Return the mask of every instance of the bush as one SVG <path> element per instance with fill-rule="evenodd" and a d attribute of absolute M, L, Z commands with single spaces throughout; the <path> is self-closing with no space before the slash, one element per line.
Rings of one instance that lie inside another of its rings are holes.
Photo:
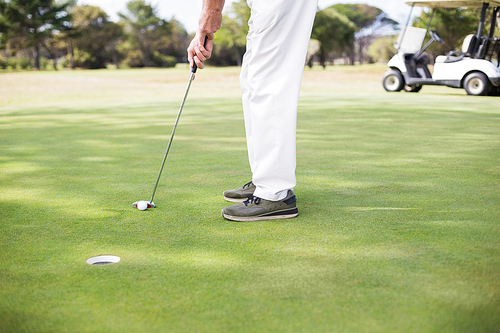
<path fill-rule="evenodd" d="M 177 64 L 177 60 L 174 56 L 164 55 L 158 52 L 154 52 L 152 58 L 152 66 L 157 67 L 173 67 Z"/>
<path fill-rule="evenodd" d="M 43 70 L 50 69 L 50 64 L 49 59 L 48 59 L 44 57 L 40 57 L 40 70 Z"/>
<path fill-rule="evenodd" d="M 32 63 L 31 59 L 24 57 L 18 57 L 17 59 L 18 67 L 25 70 L 33 68 L 32 67 Z"/>
<path fill-rule="evenodd" d="M 142 56 L 139 50 L 131 50 L 127 52 L 127 56 L 123 62 L 129 67 L 135 68 L 140 67 L 144 67 Z"/>
<path fill-rule="evenodd" d="M 150 64 L 151 67 L 173 67 L 177 64 L 177 60 L 175 56 L 164 55 L 160 53 L 155 51 L 152 56 Z M 138 50 L 131 50 L 127 52 L 127 56 L 124 61 L 127 66 L 132 68 L 143 67 L 145 66 L 143 60 L 141 52 Z"/>
<path fill-rule="evenodd" d="M 18 68 L 17 67 L 17 59 L 13 57 L 11 57 L 7 59 L 7 68 L 14 69 Z"/>
<path fill-rule="evenodd" d="M 74 51 L 74 63 L 75 67 L 79 68 L 94 69 L 105 68 L 105 61 L 101 55 L 95 55 L 85 51 L 75 48 Z M 70 62 L 68 57 L 64 62 L 65 66 Z"/>
<path fill-rule="evenodd" d="M 85 67 L 85 63 L 89 61 L 91 57 L 90 53 L 75 48 L 74 51 L 74 63 L 75 67 L 81 67 L 79 68 Z"/>
<path fill-rule="evenodd" d="M 1 57 L 0 58 L 0 69 L 7 69 L 8 65 L 7 64 L 7 60 L 5 58 Z"/>
<path fill-rule="evenodd" d="M 71 66 L 70 55 L 68 54 L 64 56 L 60 61 L 61 62 L 59 62 L 62 67 L 66 68 L 70 68 Z"/>
<path fill-rule="evenodd" d="M 31 59 L 24 57 L 21 56 L 17 57 L 11 57 L 7 58 L 7 59 L 0 56 L 0 69 L 13 69 L 11 70 L 20 69 L 27 70 L 32 68 L 32 63 Z"/>

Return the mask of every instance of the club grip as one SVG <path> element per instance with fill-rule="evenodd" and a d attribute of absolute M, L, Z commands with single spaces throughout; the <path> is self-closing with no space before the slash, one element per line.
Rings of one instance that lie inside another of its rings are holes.
<path fill-rule="evenodd" d="M 196 72 L 198 68 L 195 62 L 194 64 L 191 71 L 192 73 L 196 73 Z M 204 41 L 204 47 L 205 47 L 208 40 L 208 36 L 206 34 Z M 194 60 L 193 61 L 194 63 Z"/>

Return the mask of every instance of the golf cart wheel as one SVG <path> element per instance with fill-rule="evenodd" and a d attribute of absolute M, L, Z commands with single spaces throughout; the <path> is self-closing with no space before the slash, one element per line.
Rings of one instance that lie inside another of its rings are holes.
<path fill-rule="evenodd" d="M 391 69 L 384 74 L 382 82 L 383 84 L 384 89 L 389 92 L 398 92 L 402 90 L 404 86 L 404 79 L 400 71 L 393 69 Z"/>
<path fill-rule="evenodd" d="M 481 96 L 486 95 L 491 91 L 492 85 L 486 75 L 480 72 L 473 72 L 466 76 L 464 83 L 464 88 L 469 95 Z"/>
<path fill-rule="evenodd" d="M 422 86 L 418 84 L 414 85 L 404 85 L 404 90 L 407 92 L 415 92 L 415 93 L 419 92 L 422 88 Z"/>

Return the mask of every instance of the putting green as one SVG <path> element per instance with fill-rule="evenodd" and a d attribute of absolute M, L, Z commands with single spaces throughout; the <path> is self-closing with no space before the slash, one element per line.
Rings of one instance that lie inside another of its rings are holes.
<path fill-rule="evenodd" d="M 296 219 L 253 223 L 235 223 L 224 220 L 219 213 L 226 204 L 221 191 L 247 183 L 249 176 L 238 80 L 239 68 L 208 68 L 197 72 L 154 200 L 157 208 L 140 211 L 131 207 L 133 201 L 149 199 L 189 75 L 187 67 L 167 69 L 0 73 L 0 332 L 448 332 L 497 332 L 500 324 L 500 144 L 498 98 L 465 96 L 465 91 L 442 87 L 424 87 L 420 93 L 386 93 L 381 86 L 384 65 L 353 66 L 305 70 L 298 117 L 297 143 L 298 159 L 296 191 L 300 215 Z M 120 256 L 120 262 L 110 265 L 88 265 L 85 260 L 98 255 Z"/>

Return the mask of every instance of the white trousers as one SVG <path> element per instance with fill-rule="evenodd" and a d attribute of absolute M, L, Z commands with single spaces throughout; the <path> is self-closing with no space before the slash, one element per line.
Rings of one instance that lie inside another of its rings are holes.
<path fill-rule="evenodd" d="M 249 159 L 253 182 L 256 186 L 255 196 L 265 199 L 275 201 L 285 198 L 289 189 L 293 189 L 296 184 L 295 172 L 296 166 L 296 129 L 298 100 L 307 51 L 318 0 L 248 0 L 247 2 L 251 9 L 247 42 L 240 79 Z"/>

